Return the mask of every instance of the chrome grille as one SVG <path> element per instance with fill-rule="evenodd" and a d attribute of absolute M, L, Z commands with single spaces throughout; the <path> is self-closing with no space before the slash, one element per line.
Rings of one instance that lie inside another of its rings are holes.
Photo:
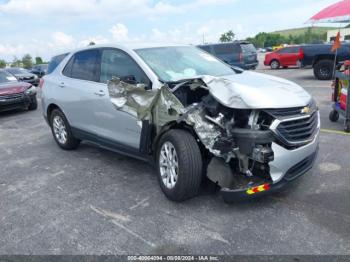
<path fill-rule="evenodd" d="M 275 118 L 283 118 L 295 116 L 299 116 L 301 111 L 304 108 L 302 107 L 297 107 L 293 108 L 289 108 L 273 109 L 266 110 L 266 112 Z"/>
<path fill-rule="evenodd" d="M 299 116 L 287 118 L 281 118 L 274 120 L 270 127 L 277 137 L 278 140 L 284 145 L 288 147 L 296 147 L 301 146 L 308 143 L 312 141 L 317 133 L 319 126 L 319 111 L 314 111 L 307 115 L 303 115 L 299 113 Z"/>

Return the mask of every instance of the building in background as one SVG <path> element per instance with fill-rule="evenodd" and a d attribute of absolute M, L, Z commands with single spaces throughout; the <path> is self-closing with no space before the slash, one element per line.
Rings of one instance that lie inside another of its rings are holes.
<path fill-rule="evenodd" d="M 344 29 L 340 29 L 340 33 L 341 38 L 339 39 L 342 41 L 349 41 L 350 43 L 350 28 L 342 28 Z M 337 34 L 339 30 L 339 29 L 334 29 L 336 30 L 329 30 L 327 33 L 327 41 L 329 42 L 333 42 L 336 38 Z"/>

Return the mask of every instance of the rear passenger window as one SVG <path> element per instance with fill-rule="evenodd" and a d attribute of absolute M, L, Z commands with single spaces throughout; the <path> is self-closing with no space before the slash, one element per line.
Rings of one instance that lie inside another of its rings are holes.
<path fill-rule="evenodd" d="M 79 52 L 74 55 L 70 60 L 66 66 L 63 72 L 64 75 L 69 77 L 83 80 L 94 81 L 98 81 L 99 65 L 98 67 L 99 55 L 100 53 L 98 49 L 94 49 L 92 50 L 88 50 Z"/>
<path fill-rule="evenodd" d="M 106 49 L 102 51 L 101 66 L 100 78 L 100 82 L 105 83 L 110 80 L 111 80 L 113 76 L 120 78 L 124 81 L 131 83 L 143 83 L 149 86 L 150 82 L 149 79 L 138 65 L 129 55 L 122 51 L 117 49 Z"/>
<path fill-rule="evenodd" d="M 213 47 L 214 51 L 217 55 L 231 54 L 235 53 L 239 53 L 240 51 L 240 47 L 239 45 L 231 44 L 222 44 L 218 45 L 214 45 Z"/>

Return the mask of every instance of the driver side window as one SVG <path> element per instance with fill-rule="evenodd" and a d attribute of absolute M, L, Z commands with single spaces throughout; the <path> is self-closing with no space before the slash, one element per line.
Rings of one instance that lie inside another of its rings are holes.
<path fill-rule="evenodd" d="M 100 82 L 102 83 L 106 83 L 114 77 L 117 77 L 129 83 L 136 83 L 134 84 L 143 83 L 150 87 L 150 81 L 146 75 L 133 59 L 129 55 L 124 52 L 120 50 L 114 49 L 106 49 L 102 51 L 101 63 Z"/>

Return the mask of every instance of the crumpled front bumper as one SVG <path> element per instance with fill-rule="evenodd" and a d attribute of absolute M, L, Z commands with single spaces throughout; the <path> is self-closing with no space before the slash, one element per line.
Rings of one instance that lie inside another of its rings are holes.
<path fill-rule="evenodd" d="M 221 189 L 221 193 L 225 202 L 231 202 L 243 200 L 259 198 L 273 193 L 278 192 L 283 189 L 291 182 L 303 175 L 312 168 L 317 155 L 318 149 L 317 147 L 317 151 L 303 160 L 298 163 L 288 170 L 284 177 L 276 183 L 267 183 L 259 185 L 249 188 L 249 187 L 241 189 L 231 190 L 226 188 Z"/>
<path fill-rule="evenodd" d="M 292 150 L 286 149 L 274 143 L 273 144 L 273 150 L 275 154 L 275 160 L 270 163 L 270 170 L 272 182 L 261 183 L 252 187 L 242 188 L 236 189 L 222 188 L 221 193 L 225 202 L 232 202 L 247 199 L 259 198 L 272 193 L 280 191 L 290 183 L 306 173 L 313 167 L 319 148 L 319 132 L 317 134 L 312 142 L 302 147 Z"/>

